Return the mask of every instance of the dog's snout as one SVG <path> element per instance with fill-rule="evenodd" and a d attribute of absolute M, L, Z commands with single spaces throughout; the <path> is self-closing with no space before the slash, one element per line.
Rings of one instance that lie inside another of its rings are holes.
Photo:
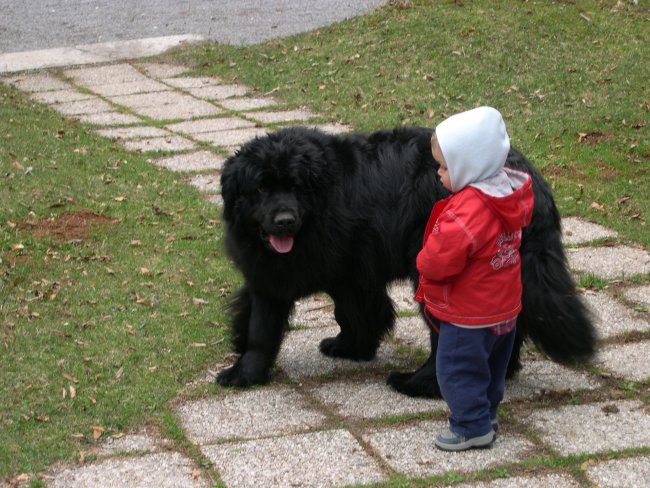
<path fill-rule="evenodd" d="M 295 215 L 293 213 L 284 211 L 286 212 L 280 212 L 275 216 L 273 221 L 276 226 L 286 228 L 291 226 L 295 223 L 296 219 Z"/>

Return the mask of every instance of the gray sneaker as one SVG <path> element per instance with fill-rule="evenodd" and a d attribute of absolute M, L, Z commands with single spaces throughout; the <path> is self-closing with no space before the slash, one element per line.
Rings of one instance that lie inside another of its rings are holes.
<path fill-rule="evenodd" d="M 462 451 L 474 448 L 487 448 L 491 446 L 496 437 L 494 430 L 490 430 L 487 434 L 471 438 L 467 438 L 457 434 L 448 429 L 436 437 L 434 443 L 439 449 L 447 451 Z"/>

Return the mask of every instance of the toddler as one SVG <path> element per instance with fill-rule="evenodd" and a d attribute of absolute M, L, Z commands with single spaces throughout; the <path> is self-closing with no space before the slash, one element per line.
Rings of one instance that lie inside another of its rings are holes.
<path fill-rule="evenodd" d="M 437 126 L 431 140 L 433 156 L 440 165 L 438 172 L 442 183 L 453 195 L 434 204 L 425 232 L 423 246 L 417 257 L 417 268 L 421 276 L 415 299 L 425 305 L 425 315 L 433 316 L 439 324 L 439 340 L 436 359 L 437 377 L 441 392 L 450 409 L 449 429 L 436 437 L 434 445 L 443 450 L 456 451 L 490 446 L 496 438 L 497 408 L 503 397 L 506 371 L 514 341 L 516 320 L 521 307 L 521 268 L 519 252 L 523 227 L 530 223 L 533 207 L 532 181 L 528 174 L 503 167 L 511 145 L 501 113 L 490 107 L 480 107 L 451 116 Z"/>

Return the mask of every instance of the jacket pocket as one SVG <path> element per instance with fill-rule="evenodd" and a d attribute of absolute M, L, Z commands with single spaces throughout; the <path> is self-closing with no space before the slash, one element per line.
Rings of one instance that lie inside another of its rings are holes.
<path fill-rule="evenodd" d="M 449 306 L 449 297 L 451 289 L 451 284 L 445 282 L 445 284 L 424 290 L 424 295 L 425 305 L 435 308 L 443 308 Z"/>

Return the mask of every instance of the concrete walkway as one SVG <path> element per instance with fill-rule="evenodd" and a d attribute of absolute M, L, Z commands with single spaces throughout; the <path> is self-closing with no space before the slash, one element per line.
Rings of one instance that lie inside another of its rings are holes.
<path fill-rule="evenodd" d="M 572 370 L 553 364 L 532 350 L 524 354 L 525 369 L 507 387 L 498 439 L 492 449 L 448 454 L 433 448 L 433 435 L 445 425 L 445 402 L 402 397 L 384 386 L 388 371 L 419 366 L 410 359 L 415 351 L 427 352 L 427 333 L 417 317 L 408 285 L 397 283 L 390 292 L 401 313 L 394 336 L 383 344 L 375 361 L 364 364 L 327 358 L 318 353 L 318 341 L 337 332 L 331 304 L 326 296 L 314 296 L 299 303 L 278 360 L 273 383 L 247 391 L 223 392 L 213 397 L 178 402 L 175 410 L 191 443 L 205 460 L 202 464 L 171 448 L 169 442 L 143 430 L 97 445 L 98 460 L 84 465 L 55 466 L 43 476 L 48 486 L 208 487 L 217 479 L 227 487 L 260 487 L 361 485 L 385 481 L 397 476 L 417 479 L 454 473 L 466 476 L 496 467 L 492 475 L 501 479 L 470 486 L 507 487 L 649 486 L 650 468 L 650 412 L 645 404 L 620 392 L 622 383 L 647 398 L 648 383 L 639 383 L 650 377 L 650 342 L 642 332 L 649 332 L 650 285 L 635 285 L 624 278 L 650 272 L 650 252 L 631 244 L 602 245 L 604 238 L 617 243 L 615 232 L 580 219 L 566 218 L 563 223 L 570 264 L 577 274 L 590 273 L 613 282 L 612 290 L 585 293 L 584 298 L 593 309 L 603 342 L 596 368 Z M 62 73 L 45 71 L 6 76 L 0 79 L 68 118 L 76 119 L 134 152 L 148 152 L 152 163 L 179 173 L 218 206 L 220 201 L 218 179 L 221 164 L 236 147 L 251 138 L 287 124 L 313 125 L 334 133 L 352 130 L 347 125 L 333 124 L 307 108 L 289 108 L 280 100 L 240 84 L 227 84 L 218 79 L 187 77 L 183 66 L 135 61 L 66 69 Z M 580 472 L 532 460 L 547 456 L 585 456 Z M 196 382 L 211 381 L 219 365 Z"/>

